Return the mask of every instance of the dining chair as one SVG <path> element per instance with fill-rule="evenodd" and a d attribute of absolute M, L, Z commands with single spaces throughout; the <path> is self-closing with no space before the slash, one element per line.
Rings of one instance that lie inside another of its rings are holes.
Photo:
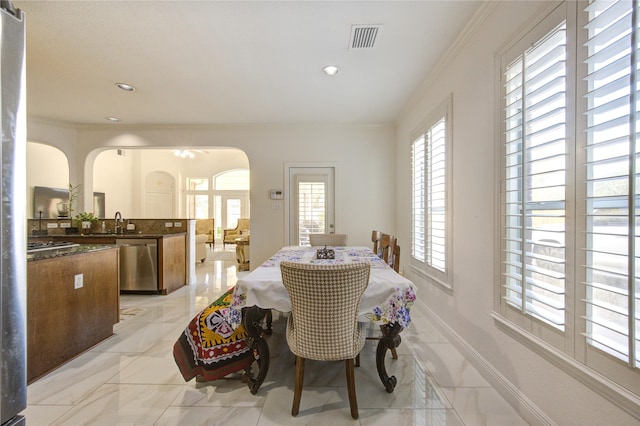
<path fill-rule="evenodd" d="M 400 259 L 400 247 L 397 243 L 393 248 L 393 252 L 391 257 L 389 261 L 389 265 L 393 268 L 395 272 L 400 273 L 399 269 Z"/>
<path fill-rule="evenodd" d="M 397 239 L 395 237 L 391 237 L 389 246 L 384 249 L 384 253 L 382 257 L 383 259 L 394 271 L 399 273 L 400 251 L 400 247 L 397 243 Z"/>
<path fill-rule="evenodd" d="M 377 254 L 396 272 L 399 273 L 400 251 L 400 247 L 397 243 L 396 237 L 387 234 L 381 233 L 379 243 Z M 396 348 L 392 348 L 391 351 L 392 359 L 397 360 L 398 356 Z M 368 340 L 380 340 L 380 337 L 367 337 Z M 375 241 L 374 246 L 375 248 Z"/>
<path fill-rule="evenodd" d="M 305 360 L 332 361 L 345 361 L 347 385 L 351 415 L 353 419 L 358 419 L 358 410 L 355 385 L 354 360 L 359 354 L 365 343 L 365 325 L 357 321 L 361 298 L 369 282 L 370 265 L 366 263 L 324 265 L 283 262 L 280 265 L 283 283 L 289 294 L 292 310 L 288 319 L 286 335 L 287 342 L 296 359 L 294 398 L 291 412 L 293 416 L 298 415 L 303 385 Z"/>
<path fill-rule="evenodd" d="M 371 238 L 373 245 L 373 252 L 377 254 L 378 253 L 379 245 L 382 233 L 379 231 L 374 230 L 373 229 Z"/>
<path fill-rule="evenodd" d="M 397 243 L 397 240 L 395 236 L 389 234 L 381 233 L 380 242 L 379 240 L 378 250 L 376 254 L 391 266 L 390 260 L 392 257 L 394 248 Z"/>
<path fill-rule="evenodd" d="M 309 234 L 310 244 L 312 246 L 347 246 L 347 234 Z"/>

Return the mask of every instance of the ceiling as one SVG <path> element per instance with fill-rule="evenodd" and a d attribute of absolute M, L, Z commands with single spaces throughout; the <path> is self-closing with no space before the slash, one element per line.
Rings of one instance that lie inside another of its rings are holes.
<path fill-rule="evenodd" d="M 27 26 L 27 108 L 29 117 L 79 124 L 107 123 L 106 116 L 118 117 L 125 124 L 203 124 L 390 123 L 395 119 L 481 5 L 480 1 L 52 1 L 14 1 L 13 5 L 25 11 Z M 373 49 L 349 49 L 352 25 L 381 25 Z M 328 64 L 338 65 L 339 73 L 331 78 L 320 70 Z M 118 82 L 129 83 L 137 89 L 126 93 L 114 85 Z"/>

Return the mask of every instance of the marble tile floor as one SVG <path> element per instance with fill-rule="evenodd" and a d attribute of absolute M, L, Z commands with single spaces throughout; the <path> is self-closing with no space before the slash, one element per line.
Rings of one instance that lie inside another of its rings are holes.
<path fill-rule="evenodd" d="M 398 360 L 387 359 L 387 373 L 397 376 L 398 384 L 393 394 L 386 393 L 378 377 L 375 365 L 375 341 L 368 341 L 361 355 L 361 365 L 355 372 L 359 415 L 358 421 L 350 417 L 343 363 L 307 362 L 300 411 L 297 417 L 290 416 L 294 379 L 294 356 L 289 352 L 283 334 L 287 315 L 274 312 L 274 334 L 268 338 L 271 352 L 269 373 L 257 394 L 253 396 L 237 374 L 208 383 L 184 382 L 172 357 L 173 344 L 190 320 L 201 310 L 236 283 L 238 275 L 235 262 L 215 260 L 211 250 L 206 262 L 196 265 L 197 282 L 167 296 L 121 295 L 121 322 L 116 325 L 113 336 L 28 386 L 28 408 L 23 412 L 29 426 L 60 425 L 294 425 L 298 424 L 367 425 L 520 425 L 527 424 L 515 411 L 432 325 L 419 309 L 412 309 L 412 325 L 403 331 Z"/>

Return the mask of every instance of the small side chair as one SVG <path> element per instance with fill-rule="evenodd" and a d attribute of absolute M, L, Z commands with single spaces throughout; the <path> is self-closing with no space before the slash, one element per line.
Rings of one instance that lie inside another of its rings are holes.
<path fill-rule="evenodd" d="M 286 335 L 287 342 L 296 359 L 294 398 L 291 412 L 293 416 L 298 415 L 303 385 L 305 360 L 335 361 L 344 360 L 351 415 L 353 419 L 358 419 L 358 410 L 355 385 L 354 368 L 354 360 L 359 354 L 365 343 L 365 330 L 363 324 L 357 321 L 362 296 L 369 282 L 370 265 L 366 263 L 328 265 L 306 264 L 283 261 L 280 265 L 283 283 L 290 296 L 292 311 L 288 319 Z"/>

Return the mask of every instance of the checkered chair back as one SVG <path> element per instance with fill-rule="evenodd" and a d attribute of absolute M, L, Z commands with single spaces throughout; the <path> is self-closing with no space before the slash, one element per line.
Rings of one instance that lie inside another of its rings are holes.
<path fill-rule="evenodd" d="M 291 350 L 295 355 L 308 359 L 327 361 L 345 360 L 355 358 L 362 349 L 366 336 L 362 324 L 357 321 L 361 298 L 369 282 L 370 267 L 369 263 L 362 263 L 331 265 L 318 265 L 289 262 L 282 262 L 280 266 L 284 285 L 289 293 L 292 309 L 288 320 L 286 337 Z"/>
<path fill-rule="evenodd" d="M 346 246 L 347 242 L 347 234 L 309 234 L 310 242 L 310 246 Z"/>

